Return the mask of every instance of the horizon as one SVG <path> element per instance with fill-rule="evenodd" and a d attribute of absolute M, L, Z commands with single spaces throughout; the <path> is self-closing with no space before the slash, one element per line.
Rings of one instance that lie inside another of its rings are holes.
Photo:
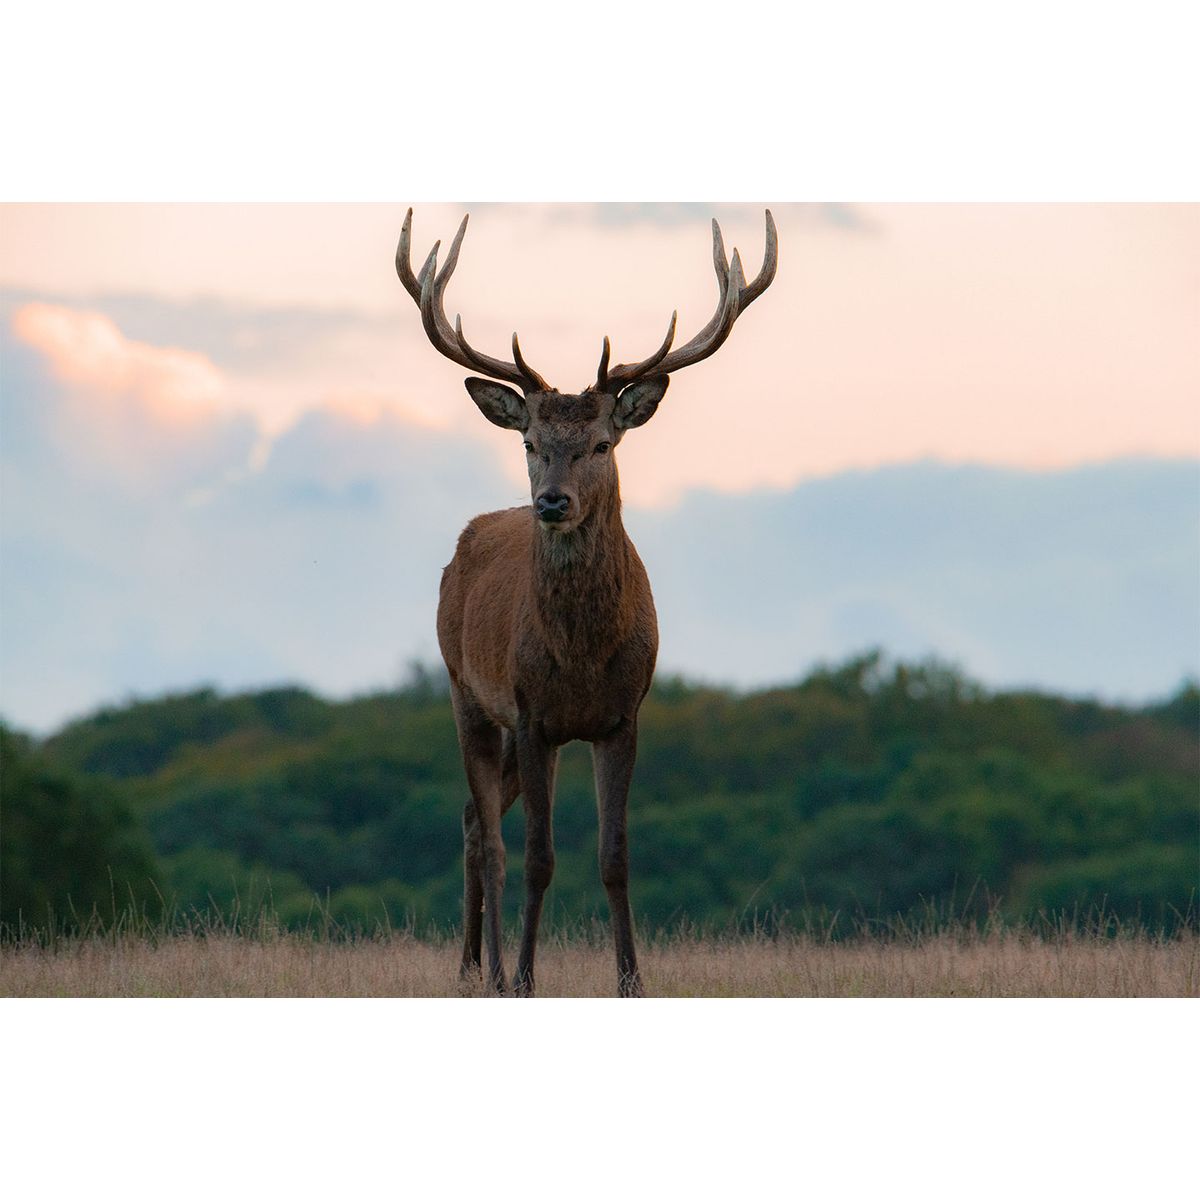
<path fill-rule="evenodd" d="M 1001 696 L 1030 695 L 1064 700 L 1071 703 L 1094 704 L 1106 709 L 1133 712 L 1159 708 L 1200 687 L 1200 673 L 1187 675 L 1158 695 L 1139 700 L 1125 700 L 1084 693 L 1072 693 L 1034 685 L 989 686 L 951 662 L 935 656 L 913 660 L 891 657 L 879 647 L 868 647 L 843 659 L 815 662 L 809 669 L 793 677 L 747 685 L 691 675 L 687 672 L 656 670 L 653 686 L 679 686 L 692 691 L 718 691 L 739 699 L 800 688 L 821 673 L 835 673 L 875 657 L 881 670 L 934 668 L 946 670 L 984 699 Z M 129 694 L 68 717 L 48 732 L 39 732 L 14 724 L 0 711 L 0 726 L 12 733 L 31 737 L 40 742 L 54 737 L 69 727 L 86 723 L 108 713 L 211 693 L 220 701 L 296 690 L 328 705 L 352 704 L 421 690 L 431 686 L 436 697 L 450 695 L 442 686 L 446 676 L 444 663 L 439 659 L 411 660 L 406 665 L 406 675 L 391 684 L 336 695 L 300 681 L 281 678 L 242 688 L 229 688 L 203 679 L 190 686 L 149 694 Z"/>

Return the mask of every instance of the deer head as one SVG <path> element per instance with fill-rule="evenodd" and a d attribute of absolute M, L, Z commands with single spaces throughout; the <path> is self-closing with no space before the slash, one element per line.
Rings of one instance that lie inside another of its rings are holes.
<path fill-rule="evenodd" d="M 718 301 L 713 317 L 688 343 L 672 351 L 678 314 L 673 312 L 664 341 L 655 353 L 640 362 L 610 366 L 610 343 L 606 335 L 596 379 L 580 393 L 564 394 L 551 387 L 523 358 L 516 332 L 512 338 L 512 362 L 498 360 L 473 349 L 464 337 L 460 315 L 452 328 L 444 312 L 443 295 L 457 263 L 469 217 L 464 216 L 440 271 L 436 264 L 441 241 L 435 243 L 418 274 L 413 273 L 410 256 L 412 212 L 409 208 L 403 224 L 395 260 L 399 278 L 420 309 L 424 329 L 436 350 L 456 363 L 479 371 L 490 378 L 469 377 L 464 384 L 483 415 L 496 425 L 523 433 L 535 513 L 545 528 L 566 534 L 586 520 L 600 499 L 616 493 L 616 467 L 612 451 L 627 430 L 642 425 L 653 416 L 666 391 L 671 373 L 709 357 L 724 343 L 738 317 L 773 282 L 778 262 L 777 232 L 770 210 L 766 210 L 766 245 L 763 264 L 755 279 L 747 285 L 738 250 L 727 260 L 719 224 L 713 219 L 713 260 L 719 288 Z"/>

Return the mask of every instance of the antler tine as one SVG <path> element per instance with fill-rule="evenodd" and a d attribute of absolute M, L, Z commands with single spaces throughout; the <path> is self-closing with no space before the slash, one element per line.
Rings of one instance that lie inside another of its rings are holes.
<path fill-rule="evenodd" d="M 744 306 L 743 297 L 746 290 L 746 281 L 738 249 L 735 246 L 730 266 L 731 282 L 733 286 L 730 290 L 736 290 L 738 297 L 738 308 L 739 314 Z"/>
<path fill-rule="evenodd" d="M 437 255 L 440 248 L 440 240 L 435 243 L 417 278 L 419 289 L 418 303 L 421 307 L 423 322 L 431 339 L 439 350 L 446 354 L 445 347 L 453 345 L 452 332 L 442 306 L 442 297 L 447 283 L 455 268 L 466 224 L 465 218 L 453 241 L 445 263 L 439 272 L 437 268 Z M 425 300 L 425 285 L 428 280 L 430 287 L 429 301 Z M 429 321 L 433 324 L 437 335 L 429 329 Z"/>
<path fill-rule="evenodd" d="M 470 214 L 465 214 L 452 242 L 444 264 L 438 273 L 435 282 L 435 301 L 436 311 L 444 317 L 444 312 L 441 305 L 441 298 L 446 286 L 456 267 L 460 250 L 465 234 Z"/>
<path fill-rule="evenodd" d="M 745 288 L 739 304 L 739 313 L 744 311 L 755 299 L 763 293 L 774 279 L 778 264 L 778 242 L 776 226 L 771 213 L 769 209 L 765 211 L 766 233 L 766 241 L 763 264 L 754 280 Z"/>
<path fill-rule="evenodd" d="M 739 252 L 735 249 L 731 260 L 727 264 L 719 222 L 713 220 L 713 261 L 719 287 L 718 305 L 713 315 L 701 331 L 685 344 L 665 355 L 632 367 L 617 367 L 609 373 L 609 380 L 627 384 L 653 370 L 660 374 L 668 374 L 709 357 L 723 344 L 740 314 L 770 285 L 776 273 L 778 262 L 778 244 L 776 228 L 770 211 L 766 210 L 766 243 L 763 265 L 753 281 L 747 286 Z"/>
<path fill-rule="evenodd" d="M 494 378 L 499 378 L 518 385 L 527 393 L 552 390 L 543 377 L 531 368 L 524 360 L 514 333 L 515 364 L 508 364 L 477 351 L 468 343 L 463 333 L 461 315 L 456 315 L 453 333 L 458 354 L 448 355 L 462 365 L 472 367 Z"/>
<path fill-rule="evenodd" d="M 728 270 L 728 265 L 725 253 L 721 230 L 717 219 L 713 218 L 712 222 L 713 240 L 713 259 L 720 289 L 722 294 L 727 284 Z"/>
<path fill-rule="evenodd" d="M 727 338 L 740 312 L 741 289 L 744 285 L 744 276 L 739 253 L 735 247 L 728 271 L 728 281 L 722 301 L 709 324 L 696 336 L 669 356 L 660 367 L 661 371 L 677 370 L 709 356 L 715 352 Z"/>
<path fill-rule="evenodd" d="M 514 364 L 507 364 L 474 351 L 461 335 L 461 317 L 452 331 L 439 305 L 435 303 L 437 286 L 436 255 L 439 244 L 435 244 L 418 277 L 421 284 L 420 308 L 423 326 L 432 344 L 445 356 L 462 366 L 479 370 L 494 377 L 519 384 L 527 382 Z"/>
<path fill-rule="evenodd" d="M 437 256 L 441 241 L 435 243 L 425 261 L 417 278 L 420 286 L 419 304 L 423 326 L 431 342 L 441 353 L 458 361 L 456 353 L 451 353 L 452 347 L 445 341 L 442 330 L 439 326 L 433 301 L 435 292 Z"/>
<path fill-rule="evenodd" d="M 593 389 L 601 392 L 605 391 L 608 381 L 608 370 L 610 358 L 610 340 L 606 334 L 603 340 L 602 354 L 598 369 L 596 382 Z"/>
<path fill-rule="evenodd" d="M 441 242 L 436 242 L 418 274 L 414 276 L 411 265 L 411 241 L 412 211 L 409 207 L 403 223 L 396 255 L 396 267 L 399 278 L 420 309 L 423 326 L 431 342 L 440 353 L 462 366 L 475 369 L 494 378 L 517 384 L 527 393 L 550 390 L 544 378 L 530 367 L 521 354 L 514 334 L 514 362 L 508 363 L 476 351 L 467 343 L 461 328 L 461 317 L 452 328 L 444 312 L 444 292 L 457 264 L 469 217 L 465 215 L 449 248 L 444 264 L 437 270 L 437 257 Z"/>
<path fill-rule="evenodd" d="M 426 279 L 435 280 L 436 275 L 437 257 L 440 247 L 440 239 L 435 243 L 427 256 L 417 277 L 418 288 L 423 292 Z"/>
<path fill-rule="evenodd" d="M 439 335 L 439 347 L 443 345 L 454 346 L 457 340 L 444 311 L 443 298 L 446 287 L 456 267 L 469 218 L 468 213 L 463 219 L 450 246 L 445 262 L 433 275 L 431 310 Z M 423 283 L 426 269 L 423 268 L 418 280 Z M 435 253 L 440 245 L 440 241 L 433 246 Z M 459 365 L 472 365 L 467 362 Z M 427 261 L 426 267 L 431 266 Z"/>
<path fill-rule="evenodd" d="M 486 358 L 473 349 L 466 340 L 462 330 L 462 323 L 461 314 L 457 314 L 455 322 L 454 333 L 457 346 L 465 361 L 462 365 L 471 366 L 486 373 L 490 373 Z"/>
<path fill-rule="evenodd" d="M 642 362 L 634 364 L 621 364 L 606 373 L 606 384 L 621 386 L 651 373 L 666 359 L 675 336 L 677 320 L 677 310 L 672 315 L 664 341 L 656 352 Z M 607 367 L 607 337 L 606 340 L 606 353 L 601 365 Z M 597 390 L 603 387 L 597 379 Z"/>
<path fill-rule="evenodd" d="M 536 384 L 536 390 L 543 391 L 551 390 L 549 386 L 541 376 L 527 364 L 522 355 L 517 334 L 514 330 L 512 337 L 512 350 L 516 367 L 528 380 Z"/>
<path fill-rule="evenodd" d="M 715 217 L 712 221 L 713 237 L 713 259 L 715 272 L 718 280 L 718 303 L 713 315 L 700 332 L 691 339 L 687 345 L 698 345 L 708 340 L 715 332 L 723 319 L 730 280 L 730 266 L 725 254 L 722 233 L 718 222 Z M 677 354 L 687 347 L 681 347 Z"/>
<path fill-rule="evenodd" d="M 413 211 L 411 206 L 407 211 L 402 227 L 395 257 L 395 263 L 398 276 L 408 292 L 419 304 L 420 300 L 420 285 L 411 268 L 411 230 Z"/>

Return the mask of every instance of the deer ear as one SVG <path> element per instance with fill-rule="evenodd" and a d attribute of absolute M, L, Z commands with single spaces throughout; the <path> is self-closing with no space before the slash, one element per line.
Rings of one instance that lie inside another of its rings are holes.
<path fill-rule="evenodd" d="M 465 379 L 465 386 L 474 402 L 487 419 L 498 426 L 524 432 L 529 426 L 529 413 L 523 397 L 514 390 L 502 384 L 481 378 L 472 377 Z"/>
<path fill-rule="evenodd" d="M 641 426 L 653 416 L 669 385 L 669 375 L 658 375 L 632 384 L 621 392 L 613 411 L 613 421 L 618 428 L 625 429 Z"/>

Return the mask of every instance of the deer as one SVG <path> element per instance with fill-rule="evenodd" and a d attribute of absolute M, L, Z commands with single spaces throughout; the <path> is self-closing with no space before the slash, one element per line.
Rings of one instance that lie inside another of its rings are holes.
<path fill-rule="evenodd" d="M 523 924 L 513 990 L 517 996 L 533 996 L 536 942 L 543 904 L 555 867 L 552 818 L 559 747 L 574 740 L 591 743 L 599 825 L 599 868 L 608 903 L 621 997 L 643 996 L 629 895 L 628 800 L 636 756 L 639 709 L 651 685 L 658 649 L 657 615 L 646 570 L 623 524 L 615 449 L 627 431 L 643 426 L 657 411 L 673 373 L 708 358 L 723 345 L 740 315 L 765 291 L 777 274 L 777 232 L 770 210 L 766 210 L 766 247 L 760 273 L 747 284 L 738 251 L 727 260 L 719 223 L 712 220 L 713 260 L 719 291 L 716 312 L 692 340 L 673 350 L 678 312 L 673 313 L 664 340 L 653 354 L 638 362 L 610 366 L 610 341 L 605 335 L 596 379 L 577 394 L 557 391 L 527 363 L 514 331 L 511 362 L 476 351 L 465 338 L 460 314 L 451 327 L 444 310 L 444 294 L 458 261 L 470 214 L 464 216 L 440 269 L 438 240 L 415 275 L 411 263 L 412 208 L 402 224 L 395 262 L 399 279 L 419 309 L 424 332 L 438 353 L 479 375 L 465 379 L 466 390 L 487 421 L 522 435 L 532 503 L 478 516 L 468 522 L 442 575 L 436 624 L 470 797 L 463 812 L 464 922 L 460 978 L 468 985 L 482 980 L 482 946 L 486 934 L 489 990 L 505 995 L 501 911 L 507 861 L 500 821 L 520 796 L 526 815 Z"/>

